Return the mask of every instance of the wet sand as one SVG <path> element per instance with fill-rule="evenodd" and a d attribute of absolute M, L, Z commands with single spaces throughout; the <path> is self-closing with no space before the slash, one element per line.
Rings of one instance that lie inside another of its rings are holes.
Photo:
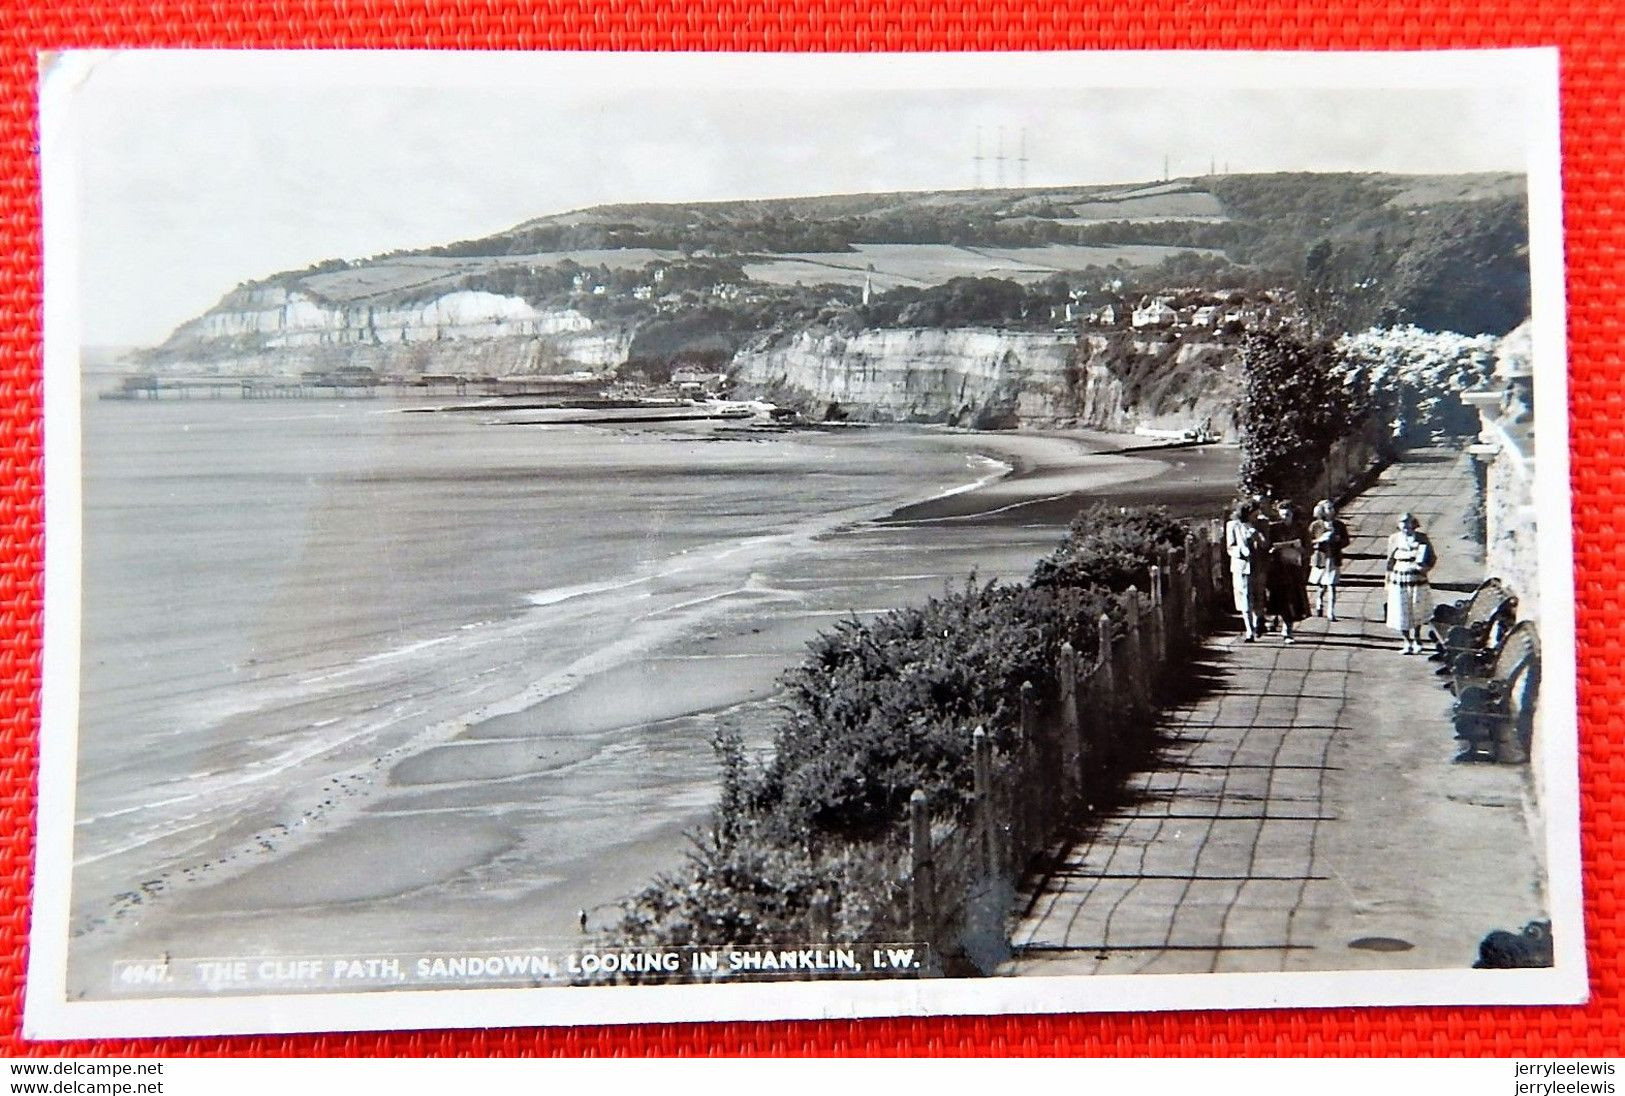
<path fill-rule="evenodd" d="M 1214 513 L 1233 490 L 1240 454 L 1231 446 L 1173 447 L 1148 443 L 1135 436 L 1081 430 L 1050 434 L 1013 435 L 998 438 L 999 453 L 1015 465 L 1011 475 L 973 492 L 929 500 L 897 509 L 883 523 L 1044 523 L 1065 526 L 1090 502 L 1107 501 L 1117 505 L 1161 505 L 1185 516 Z"/>

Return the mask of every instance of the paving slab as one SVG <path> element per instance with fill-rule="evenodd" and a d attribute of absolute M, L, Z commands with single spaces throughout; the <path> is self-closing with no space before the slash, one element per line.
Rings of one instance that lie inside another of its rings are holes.
<path fill-rule="evenodd" d="M 1195 669 L 1206 691 L 1165 710 L 1159 730 L 1166 744 L 1154 768 L 1132 776 L 1133 799 L 1056 856 L 1023 894 L 1010 934 L 1014 956 L 999 973 L 1027 975 L 1470 968 L 1483 935 L 1547 916 L 1542 865 L 1530 822 L 1537 814 L 1528 767 L 1456 763 L 1448 693 L 1431 660 L 1401 654 L 1398 636 L 1384 625 L 1383 553 L 1400 512 L 1413 512 L 1440 554 L 1432 577 L 1437 599 L 1463 598 L 1484 575 L 1468 529 L 1473 493 L 1469 458 L 1446 450 L 1411 450 L 1343 510 L 1352 535 L 1337 621 L 1305 621 L 1293 646 L 1274 636 L 1246 645 L 1237 634 L 1216 635 L 1200 648 Z"/>

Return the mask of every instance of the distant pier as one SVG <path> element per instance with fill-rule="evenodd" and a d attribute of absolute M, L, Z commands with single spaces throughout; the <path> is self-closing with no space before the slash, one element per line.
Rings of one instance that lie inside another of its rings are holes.
<path fill-rule="evenodd" d="M 164 375 L 153 373 L 129 374 L 118 379 L 117 385 L 99 394 L 100 399 L 121 400 L 200 399 L 301 399 L 330 397 L 373 398 L 381 392 L 398 395 L 475 395 L 500 398 L 528 397 L 577 399 L 601 395 L 605 380 L 598 377 L 528 377 L 506 378 L 469 374 L 375 374 L 369 371 L 340 371 L 331 373 L 306 373 L 298 376 L 268 375 L 252 376 Z"/>

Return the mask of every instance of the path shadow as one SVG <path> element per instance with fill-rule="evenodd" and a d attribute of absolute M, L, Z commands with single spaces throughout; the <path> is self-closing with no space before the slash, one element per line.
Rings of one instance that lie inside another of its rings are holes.
<path fill-rule="evenodd" d="M 1179 736 L 1177 714 L 1223 691 L 1235 672 L 1225 665 L 1223 642 L 1239 632 L 1239 618 L 1223 618 L 1189 656 L 1151 690 L 1156 710 L 1121 725 L 1103 769 L 1093 770 L 1085 804 L 1077 813 L 1076 824 L 1060 832 L 1047 848 L 1027 862 L 1013 912 L 1018 919 L 1029 915 L 1039 900 L 1057 886 L 1067 885 L 1064 873 L 1072 851 L 1095 843 L 1112 817 L 1168 800 L 1170 796 L 1134 785 L 1133 774 L 1180 768 L 1174 756 L 1178 748 L 1193 741 Z"/>
<path fill-rule="evenodd" d="M 1391 641 L 1382 641 L 1357 638 L 1319 635 L 1315 636 L 1306 636 L 1299 640 L 1299 645 L 1311 647 L 1315 646 L 1382 651 L 1392 650 L 1398 653 L 1401 641 L 1397 637 Z"/>

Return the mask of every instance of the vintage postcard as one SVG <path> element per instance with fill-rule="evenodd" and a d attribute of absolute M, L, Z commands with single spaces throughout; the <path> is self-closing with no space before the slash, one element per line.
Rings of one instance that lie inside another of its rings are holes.
<path fill-rule="evenodd" d="M 40 58 L 45 280 L 47 587 L 39 833 L 25 1030 L 34 1038 L 763 1018 L 1584 1000 L 1555 51 L 1414 54 L 799 55 L 75 52 Z"/>

